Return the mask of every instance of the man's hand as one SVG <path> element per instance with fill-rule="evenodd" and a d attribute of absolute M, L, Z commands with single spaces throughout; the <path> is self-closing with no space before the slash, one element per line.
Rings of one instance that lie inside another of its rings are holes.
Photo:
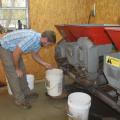
<path fill-rule="evenodd" d="M 16 73 L 19 78 L 22 78 L 24 74 L 22 70 L 20 69 L 16 69 Z"/>
<path fill-rule="evenodd" d="M 46 63 L 44 64 L 45 68 L 50 69 L 52 69 L 53 68 L 51 64 Z"/>

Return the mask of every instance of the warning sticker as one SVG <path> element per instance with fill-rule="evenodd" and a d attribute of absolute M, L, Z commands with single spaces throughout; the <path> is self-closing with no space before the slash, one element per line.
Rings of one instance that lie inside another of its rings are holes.
<path fill-rule="evenodd" d="M 120 59 L 115 58 L 110 56 L 106 56 L 106 63 L 109 64 L 110 64 L 116 67 L 120 67 Z"/>

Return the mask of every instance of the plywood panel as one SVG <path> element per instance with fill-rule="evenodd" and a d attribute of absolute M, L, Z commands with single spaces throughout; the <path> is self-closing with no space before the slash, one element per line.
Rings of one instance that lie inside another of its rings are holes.
<path fill-rule="evenodd" d="M 41 32 L 45 30 L 50 29 L 54 30 L 57 34 L 57 40 L 61 39 L 60 38 L 60 34 L 59 36 L 58 32 L 54 26 L 56 24 L 67 24 L 86 23 L 86 22 L 88 18 L 88 14 L 84 14 L 86 13 L 86 4 L 88 7 L 87 1 L 85 0 L 37 0 L 33 2 L 30 0 L 30 18 L 31 28 L 36 30 L 37 31 Z M 56 67 L 56 64 L 54 58 L 54 47 L 51 48 L 43 49 L 40 51 L 41 56 L 48 62 L 52 64 Z M 45 72 L 43 67 L 36 65 L 38 64 L 33 64 L 38 68 L 36 70 L 32 70 L 38 75 L 38 78 L 44 77 L 44 74 Z"/>
<path fill-rule="evenodd" d="M 91 22 L 93 23 L 108 24 L 120 24 L 120 9 L 119 4 L 120 6 L 120 0 L 93 0 L 93 3 L 96 3 L 96 17 L 93 18 Z"/>
<path fill-rule="evenodd" d="M 6 84 L 5 83 L 7 82 L 5 80 L 5 76 L 4 71 L 0 60 L 0 83 Z"/>

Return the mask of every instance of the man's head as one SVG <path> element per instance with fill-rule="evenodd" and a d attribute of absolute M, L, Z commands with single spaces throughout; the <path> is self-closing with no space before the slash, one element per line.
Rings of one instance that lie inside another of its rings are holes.
<path fill-rule="evenodd" d="M 42 46 L 46 46 L 51 45 L 56 43 L 56 35 L 54 31 L 48 30 L 49 31 L 44 31 L 41 36 L 41 42 Z"/>

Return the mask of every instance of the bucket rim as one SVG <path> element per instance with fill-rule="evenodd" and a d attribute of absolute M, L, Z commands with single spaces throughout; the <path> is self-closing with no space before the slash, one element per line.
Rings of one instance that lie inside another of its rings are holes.
<path fill-rule="evenodd" d="M 63 74 L 63 70 L 61 70 L 63 69 L 54 68 L 46 70 L 46 74 L 48 74 L 52 72 L 56 74 Z"/>
<path fill-rule="evenodd" d="M 26 77 L 34 77 L 34 75 L 32 74 L 26 74 Z"/>
<path fill-rule="evenodd" d="M 80 101 L 81 103 L 80 105 L 79 103 L 80 106 L 84 106 L 91 105 L 91 96 L 86 93 L 80 92 L 73 92 L 75 93 L 71 93 L 68 97 L 68 105 L 78 107 L 78 106 L 77 102 L 76 104 L 76 101 L 74 101 L 76 99 L 73 97 L 77 96 L 77 98 L 79 94 L 80 96 L 79 100 L 82 100 Z M 86 97 L 84 100 L 83 97 Z M 74 100 L 73 100 L 73 99 L 74 99 Z"/>

